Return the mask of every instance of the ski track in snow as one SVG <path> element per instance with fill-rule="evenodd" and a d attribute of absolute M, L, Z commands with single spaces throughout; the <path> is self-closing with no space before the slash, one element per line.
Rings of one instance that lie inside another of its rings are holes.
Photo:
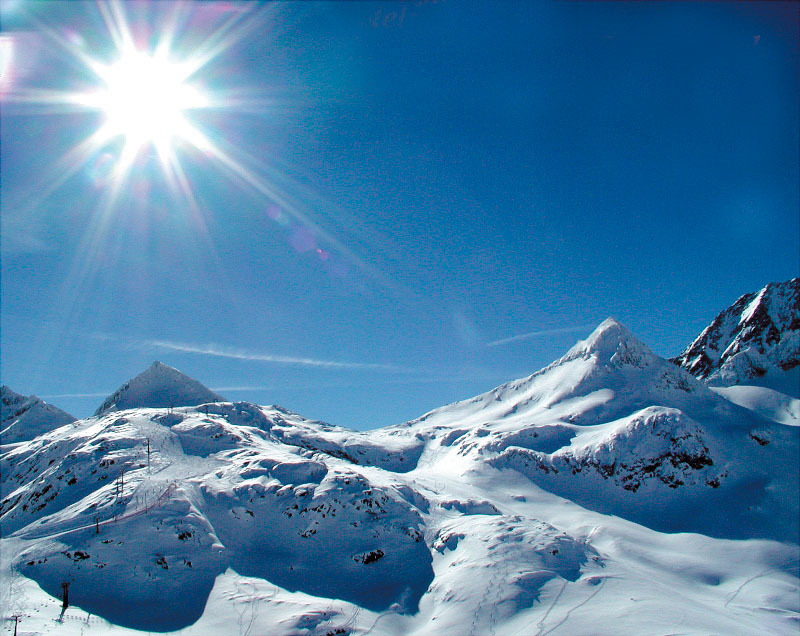
<path fill-rule="evenodd" d="M 543 636 L 543 634 L 548 632 L 543 632 L 544 626 L 550 614 L 553 610 L 557 604 L 560 598 L 567 586 L 567 582 L 564 581 L 558 593 L 548 607 L 541 619 L 537 621 L 536 626 L 538 629 L 536 636 Z"/>
<path fill-rule="evenodd" d="M 604 577 L 596 587 L 596 588 L 588 597 L 577 604 L 569 608 L 562 619 L 552 627 L 546 631 L 542 633 L 543 625 L 537 624 L 540 630 L 537 636 L 546 636 L 565 624 L 568 620 L 573 611 L 578 609 L 592 600 L 601 590 L 605 583 L 606 579 Z M 563 592 L 566 586 L 566 581 L 565 584 L 561 591 Z M 523 632 L 518 632 L 519 634 Z"/>
<path fill-rule="evenodd" d="M 791 566 L 797 568 L 800 563 L 800 559 L 792 559 L 777 567 L 769 568 L 749 578 L 740 585 L 737 588 L 733 593 L 726 598 L 724 605 L 726 607 L 734 600 L 745 587 L 754 581 L 769 575 L 774 572 L 780 572 L 785 568 Z"/>
<path fill-rule="evenodd" d="M 399 613 L 393 610 L 384 613 L 378 616 L 370 627 L 367 631 L 363 632 L 363 636 L 367 636 L 370 634 L 372 634 L 379 622 L 389 616 L 398 614 Z"/>
<path fill-rule="evenodd" d="M 243 605 L 241 612 L 239 614 L 237 622 L 240 636 L 250 636 L 254 624 L 258 616 L 260 603 L 256 602 L 257 590 L 255 583 L 247 581 L 237 582 L 235 584 L 237 592 L 243 599 L 248 597 L 252 600 Z M 275 595 L 276 589 L 270 596 L 258 599 L 258 601 L 266 600 Z M 251 588 L 248 594 L 247 587 Z"/>
<path fill-rule="evenodd" d="M 494 636 L 495 630 L 494 617 L 494 613 L 496 609 L 496 602 L 499 598 L 499 594 L 496 585 L 502 576 L 501 568 L 496 567 L 487 585 L 486 591 L 477 605 L 474 612 L 471 624 L 470 636 L 478 636 L 481 634 L 488 634 L 488 636 Z M 482 630 L 477 632 L 479 621 L 486 612 L 484 608 L 486 607 L 489 597 L 493 592 L 495 595 L 495 603 L 489 604 L 490 609 L 488 619 L 488 633 Z"/>

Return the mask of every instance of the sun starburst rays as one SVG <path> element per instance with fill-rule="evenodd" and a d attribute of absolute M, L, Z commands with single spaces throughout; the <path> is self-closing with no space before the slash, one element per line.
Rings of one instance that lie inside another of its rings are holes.
<path fill-rule="evenodd" d="M 125 37 L 117 58 L 110 64 L 92 63 L 92 69 L 102 82 L 100 87 L 79 96 L 80 102 L 86 107 L 102 113 L 104 121 L 95 136 L 95 145 L 100 149 L 119 136 L 124 139 L 115 170 L 115 180 L 117 188 L 123 183 L 138 155 L 148 147 L 154 148 L 163 168 L 167 166 L 166 156 L 174 155 L 175 146 L 188 145 L 206 152 L 214 147 L 209 139 L 191 119 L 190 112 L 209 107 L 213 101 L 189 81 L 196 65 L 172 59 L 167 42 L 173 38 L 170 34 L 152 53 L 136 48 Z"/>
<path fill-rule="evenodd" d="M 227 52 L 256 29 L 261 33 L 278 18 L 273 4 L 215 8 L 209 3 L 139 3 L 127 5 L 118 0 L 98 1 L 99 17 L 83 35 L 31 19 L 51 44 L 61 63 L 66 63 L 72 75 L 50 75 L 51 87 L 19 86 L 1 99 L 23 105 L 25 113 L 42 113 L 41 109 L 70 118 L 63 128 L 72 138 L 47 172 L 48 180 L 40 180 L 30 192 L 19 194 L 15 215 L 35 214 L 41 203 L 68 182 L 82 175 L 92 187 L 87 193 L 96 203 L 85 208 L 83 235 L 69 278 L 71 289 L 98 272 L 108 251 L 104 246 L 115 245 L 120 234 L 171 218 L 178 219 L 182 240 L 203 246 L 196 258 L 207 260 L 213 251 L 209 230 L 212 211 L 199 193 L 204 191 L 203 178 L 220 175 L 245 196 L 257 195 L 267 209 L 277 206 L 295 230 L 309 233 L 328 247 L 315 250 L 323 260 L 332 247 L 341 259 L 384 283 L 389 284 L 329 230 L 314 211 L 333 204 L 327 201 L 310 204 L 315 194 L 276 166 L 280 158 L 247 151 L 247 144 L 236 143 L 238 114 L 274 114 L 279 121 L 284 109 L 298 106 L 288 95 L 269 94 L 270 87 L 229 83 Z M 74 123 L 92 126 L 76 141 Z M 348 268 L 338 264 L 330 270 L 340 277 Z"/>
<path fill-rule="evenodd" d="M 39 24 L 40 31 L 65 52 L 73 63 L 85 71 L 80 87 L 72 90 L 48 88 L 21 87 L 3 96 L 4 101 L 22 104 L 29 108 L 46 109 L 50 112 L 84 112 L 98 114 L 98 125 L 90 134 L 75 144 L 59 161 L 51 183 L 43 186 L 40 191 L 52 191 L 78 172 L 87 169 L 98 156 L 114 155 L 114 166 L 107 181 L 105 209 L 110 210 L 119 195 L 127 186 L 136 162 L 144 155 L 156 157 L 164 181 L 175 195 L 184 197 L 193 207 L 194 201 L 191 185 L 181 163 L 187 150 L 194 150 L 199 155 L 213 160 L 220 158 L 210 135 L 197 122 L 194 116 L 205 109 L 225 110 L 237 106 L 223 94 L 203 86 L 194 79 L 202 69 L 236 43 L 257 20 L 242 19 L 251 12 L 239 12 L 224 18 L 218 26 L 189 50 L 182 50 L 180 36 L 191 10 L 190 3 L 175 2 L 164 15 L 157 33 L 135 33 L 126 14 L 124 5 L 116 0 L 97 4 L 111 49 L 104 54 L 91 54 L 82 46 L 44 24 Z"/>

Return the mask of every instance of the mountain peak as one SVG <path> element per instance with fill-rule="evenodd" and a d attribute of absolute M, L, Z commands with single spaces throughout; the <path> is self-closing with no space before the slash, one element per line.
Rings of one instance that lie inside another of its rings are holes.
<path fill-rule="evenodd" d="M 215 393 L 197 381 L 174 368 L 159 361 L 154 361 L 145 371 L 128 381 L 104 401 L 94 414 L 103 416 L 106 412 L 134 408 L 164 408 L 178 406 L 193 406 L 209 402 L 226 401 L 223 397 Z"/>
<path fill-rule="evenodd" d="M 784 383 L 796 392 L 797 369 L 800 365 L 800 278 L 794 278 L 784 282 L 768 284 L 759 291 L 743 295 L 719 314 L 687 348 L 672 361 L 697 377 L 713 384 L 778 384 L 772 388 L 781 388 Z"/>
<path fill-rule="evenodd" d="M 15 392 L 4 384 L 0 389 L 0 441 L 4 444 L 28 440 L 76 420 L 73 416 L 33 395 L 25 396 Z"/>
<path fill-rule="evenodd" d="M 165 364 L 158 360 L 154 360 L 139 376 L 174 376 L 179 375 L 185 377 L 189 377 L 184 374 L 175 368 Z"/>
<path fill-rule="evenodd" d="M 570 359 L 578 357 L 585 358 L 595 356 L 598 360 L 619 365 L 624 364 L 632 364 L 636 366 L 643 366 L 646 361 L 654 357 L 648 346 L 642 342 L 625 326 L 614 318 L 609 317 L 605 320 L 584 340 L 580 341 L 570 349 L 565 358 Z"/>

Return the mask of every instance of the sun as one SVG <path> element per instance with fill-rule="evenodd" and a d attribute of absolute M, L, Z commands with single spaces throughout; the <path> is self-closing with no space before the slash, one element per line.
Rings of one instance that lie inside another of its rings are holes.
<path fill-rule="evenodd" d="M 71 75 L 42 76 L 54 86 L 29 86 L 9 81 L 0 84 L 0 101 L 28 104 L 47 113 L 91 114 L 75 121 L 87 123 L 87 129 L 50 168 L 50 177 L 27 196 L 29 206 L 45 199 L 78 174 L 89 180 L 98 195 L 86 241 L 93 246 L 100 246 L 114 228 L 114 220 L 132 209 L 143 210 L 163 194 L 173 197 L 181 215 L 192 221 L 192 227 L 204 229 L 208 208 L 196 198 L 197 182 L 213 172 L 257 194 L 301 225 L 344 252 L 346 248 L 302 210 L 295 196 L 280 184 L 289 180 L 266 159 L 239 144 L 232 144 L 226 131 L 239 128 L 238 112 L 266 114 L 287 107 L 279 98 L 269 95 L 271 88 L 249 86 L 228 52 L 255 32 L 267 32 L 279 17 L 274 3 L 220 2 L 95 0 L 96 16 L 90 16 L 85 32 L 36 20 L 43 42 L 54 45 L 53 51 L 66 55 Z M 4 38 L 0 43 L 10 56 L 15 41 Z M 88 260 L 100 249 L 86 250 Z"/>
<path fill-rule="evenodd" d="M 186 65 L 171 60 L 165 55 L 152 55 L 144 51 L 130 50 L 124 52 L 118 60 L 107 66 L 95 69 L 105 84 L 94 96 L 95 106 L 103 113 L 104 122 L 98 134 L 104 139 L 124 137 L 125 154 L 136 154 L 150 143 L 162 154 L 169 152 L 174 142 L 195 140 L 199 133 L 187 117 L 189 110 L 207 107 L 210 101 L 202 91 L 187 81 L 190 70 Z"/>
<path fill-rule="evenodd" d="M 210 140 L 191 120 L 191 113 L 213 106 L 212 97 L 192 82 L 192 77 L 201 65 L 192 57 L 180 60 L 174 59 L 166 46 L 158 46 L 154 52 L 135 48 L 131 40 L 118 47 L 116 58 L 111 63 L 103 63 L 89 57 L 87 64 L 99 81 L 94 89 L 79 94 L 76 102 L 101 114 L 103 121 L 90 140 L 93 148 L 102 148 L 117 140 L 122 140 L 122 148 L 116 160 L 115 181 L 120 185 L 142 151 L 151 148 L 155 149 L 166 175 L 181 171 L 177 161 L 177 147 L 192 147 L 207 151 L 212 147 Z"/>

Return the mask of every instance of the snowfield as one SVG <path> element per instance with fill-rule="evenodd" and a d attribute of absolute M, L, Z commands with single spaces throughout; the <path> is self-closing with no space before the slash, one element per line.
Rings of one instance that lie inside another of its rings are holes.
<path fill-rule="evenodd" d="M 800 629 L 798 459 L 800 452 L 797 399 L 770 388 L 748 386 L 711 388 L 681 367 L 658 357 L 619 322 L 609 320 L 547 368 L 477 397 L 437 409 L 414 421 L 376 431 L 356 432 L 310 420 L 279 407 L 217 401 L 196 402 L 208 389 L 159 362 L 107 400 L 94 418 L 53 424 L 34 438 L 5 440 L 0 452 L 3 630 L 12 634 L 17 615 L 19 634 L 88 634 L 161 632 L 189 634 L 332 635 L 737 634 L 797 634 Z M 63 585 L 68 583 L 69 607 L 62 610 Z"/>

